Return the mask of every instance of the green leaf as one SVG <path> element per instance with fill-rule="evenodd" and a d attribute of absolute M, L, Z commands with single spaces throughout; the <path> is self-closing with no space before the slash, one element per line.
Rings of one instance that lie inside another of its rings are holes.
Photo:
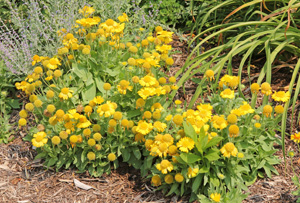
<path fill-rule="evenodd" d="M 185 134 L 189 137 L 192 138 L 195 143 L 197 142 L 197 135 L 193 127 L 193 126 L 188 123 L 184 121 L 183 124 Z"/>
<path fill-rule="evenodd" d="M 45 157 L 46 157 L 47 153 L 45 152 L 41 152 L 43 153 L 39 153 L 35 158 L 35 161 L 37 159 L 41 159 Z"/>
<path fill-rule="evenodd" d="M 105 91 L 103 87 L 104 83 L 99 77 L 95 77 L 94 79 L 98 90 L 102 93 L 105 93 Z"/>
<path fill-rule="evenodd" d="M 7 102 L 11 107 L 15 109 L 19 109 L 21 104 L 20 102 L 19 104 L 19 100 L 13 99 L 12 99 L 8 102 Z"/>
<path fill-rule="evenodd" d="M 76 75 L 84 81 L 88 80 L 87 79 L 87 69 L 83 66 L 82 65 L 73 63 L 72 65 L 73 71 Z"/>
<path fill-rule="evenodd" d="M 181 184 L 180 195 L 182 196 L 183 195 L 185 191 L 185 186 L 184 188 L 185 184 L 183 181 Z"/>
<path fill-rule="evenodd" d="M 130 154 L 128 150 L 129 149 L 121 149 L 123 161 L 126 162 L 128 162 L 130 158 L 131 155 Z"/>
<path fill-rule="evenodd" d="M 205 173 L 209 172 L 210 168 L 210 164 L 208 162 L 207 165 L 208 163 L 207 167 L 205 164 L 201 169 L 200 167 L 199 173 Z"/>
<path fill-rule="evenodd" d="M 82 92 L 82 96 L 85 103 L 86 102 L 91 101 L 96 95 L 96 87 L 94 81 L 93 83 L 86 87 L 85 88 Z"/>
<path fill-rule="evenodd" d="M 130 119 L 137 116 L 141 115 L 141 111 L 137 109 L 135 110 L 131 110 L 127 112 L 127 118 Z"/>
<path fill-rule="evenodd" d="M 210 162 L 213 161 L 218 160 L 220 158 L 219 154 L 219 150 L 217 149 L 210 149 L 204 157 L 210 161 Z"/>
<path fill-rule="evenodd" d="M 198 174 L 198 175 L 195 179 L 192 185 L 192 192 L 198 193 L 197 192 L 198 190 L 203 178 L 203 174 Z"/>
<path fill-rule="evenodd" d="M 265 165 L 266 161 L 267 160 L 262 160 L 258 166 L 257 165 L 257 169 L 259 169 L 263 167 Z"/>
<path fill-rule="evenodd" d="M 139 149 L 138 148 L 134 148 L 133 151 L 134 156 L 138 159 L 142 158 L 141 157 L 141 153 Z"/>
<path fill-rule="evenodd" d="M 50 158 L 47 164 L 48 168 L 50 166 L 53 166 L 56 162 L 58 159 L 57 157 L 53 157 L 51 158 Z"/>
<path fill-rule="evenodd" d="M 201 156 L 195 155 L 196 154 L 186 153 L 182 153 L 181 152 L 180 157 L 185 163 L 190 164 L 194 163 L 200 160 L 201 160 Z"/>
<path fill-rule="evenodd" d="M 177 189 L 179 185 L 178 183 L 173 183 L 171 188 L 167 195 L 165 196 L 168 196 L 174 193 Z"/>
<path fill-rule="evenodd" d="M 146 168 L 151 168 L 153 161 L 154 157 L 152 156 L 148 156 L 146 160 Z"/>
<path fill-rule="evenodd" d="M 203 150 L 204 150 L 212 146 L 213 146 L 217 145 L 220 141 L 224 139 L 224 138 L 220 136 L 216 136 L 214 137 L 208 142 Z"/>

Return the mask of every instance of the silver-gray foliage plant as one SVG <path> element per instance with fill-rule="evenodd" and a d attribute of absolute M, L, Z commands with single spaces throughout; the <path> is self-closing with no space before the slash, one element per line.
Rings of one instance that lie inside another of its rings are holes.
<path fill-rule="evenodd" d="M 19 12 L 13 0 L 6 0 L 6 1 L 10 8 L 11 14 L 11 23 L 13 26 L 8 27 L 0 18 L 0 57 L 5 63 L 7 70 L 15 74 L 26 74 L 32 71 L 31 61 L 33 56 L 36 54 L 40 56 L 53 56 L 61 45 L 61 43 L 57 31 L 65 28 L 68 32 L 75 23 L 75 21 L 79 16 L 78 10 L 87 4 L 85 0 L 78 1 L 76 0 L 23 0 L 23 4 L 26 8 L 24 12 Z"/>

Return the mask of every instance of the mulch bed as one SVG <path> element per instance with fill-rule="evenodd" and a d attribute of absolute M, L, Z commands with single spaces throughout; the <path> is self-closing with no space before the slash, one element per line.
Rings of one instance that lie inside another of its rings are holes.
<path fill-rule="evenodd" d="M 188 202 L 189 197 L 165 197 L 161 192 L 157 191 L 151 186 L 150 182 L 143 179 L 138 171 L 126 164 L 121 164 L 119 168 L 108 175 L 104 175 L 100 178 L 96 178 L 90 177 L 88 173 L 84 174 L 77 174 L 75 170 L 61 170 L 57 172 L 52 168 L 45 168 L 42 164 L 41 160 L 34 160 L 36 153 L 32 148 L 30 143 L 21 140 L 26 134 L 26 130 L 19 130 L 15 128 L 14 140 L 6 145 L 0 144 L 0 202 L 38 203 L 39 202 L 81 203 L 88 202 L 131 202 L 129 203 L 138 202 L 174 202 L 183 203 Z M 272 178 L 257 179 L 255 183 L 249 187 L 249 197 L 242 203 L 252 203 L 256 202 L 269 203 L 296 202 L 296 198 L 290 193 L 297 189 L 292 182 L 293 170 L 291 166 L 291 158 L 287 157 L 285 169 L 281 147 L 279 146 L 276 154 L 282 161 L 280 165 L 275 166 L 280 175 L 273 175 Z M 186 43 L 180 41 L 178 37 L 174 37 L 172 47 L 181 54 L 174 54 L 173 58 L 175 63 L 168 73 L 172 76 L 182 67 L 189 53 Z M 291 74 L 286 67 L 275 70 L 272 80 L 272 88 L 276 90 L 283 90 L 289 83 Z M 286 136 L 286 151 L 294 150 L 295 154 L 293 161 L 294 169 L 296 174 L 300 174 L 300 156 L 296 145 Z M 188 91 L 184 94 L 180 89 L 175 98 L 189 102 L 198 85 L 189 80 L 185 85 Z M 294 118 L 293 129 L 291 129 L 291 122 L 287 123 L 287 132 L 291 133 L 299 130 L 299 125 Z M 94 188 L 87 190 L 77 187 L 74 183 L 75 179 Z M 10 123 L 16 123 L 18 119 L 18 112 L 12 112 Z M 251 77 L 255 80 L 259 67 L 251 69 Z M 294 115 L 296 118 L 300 111 L 299 104 L 298 100 Z M 248 83 L 247 79 L 243 77 L 243 82 Z M 289 121 L 291 120 L 291 114 L 289 114 Z"/>

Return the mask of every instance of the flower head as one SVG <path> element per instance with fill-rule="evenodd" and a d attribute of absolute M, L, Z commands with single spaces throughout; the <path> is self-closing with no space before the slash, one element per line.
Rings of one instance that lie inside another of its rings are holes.
<path fill-rule="evenodd" d="M 148 123 L 145 121 L 140 121 L 138 124 L 137 129 L 136 127 L 136 131 L 144 135 L 148 134 L 153 128 L 152 123 Z"/>
<path fill-rule="evenodd" d="M 73 91 L 68 88 L 62 88 L 60 94 L 59 93 L 59 98 L 64 99 L 62 100 L 66 100 L 72 97 L 72 95 Z"/>
<path fill-rule="evenodd" d="M 269 83 L 265 82 L 261 85 L 261 92 L 266 95 L 268 96 L 268 95 L 272 94 L 272 89 Z"/>
<path fill-rule="evenodd" d="M 189 167 L 188 170 L 187 176 L 190 178 L 196 177 L 199 171 L 199 168 L 193 168 Z"/>
<path fill-rule="evenodd" d="M 212 193 L 210 196 L 211 199 L 215 202 L 220 202 L 221 196 L 221 194 L 219 193 Z"/>
<path fill-rule="evenodd" d="M 224 157 L 230 158 L 230 156 L 237 156 L 238 152 L 238 151 L 234 144 L 230 142 L 229 142 L 225 144 L 220 150 Z"/>
<path fill-rule="evenodd" d="M 300 143 L 300 133 L 296 133 L 296 134 L 291 135 L 291 140 L 292 140 L 296 143 Z"/>
<path fill-rule="evenodd" d="M 40 131 L 42 132 L 39 132 L 33 135 L 33 139 L 30 141 L 32 141 L 32 145 L 38 148 L 39 147 L 45 146 L 43 145 L 46 144 L 48 140 L 46 137 L 47 135 L 44 131 Z"/>
<path fill-rule="evenodd" d="M 206 76 L 209 81 L 210 81 L 214 80 L 214 71 L 210 69 L 205 72 L 205 78 Z"/>
<path fill-rule="evenodd" d="M 151 180 L 151 183 L 155 186 L 157 186 L 161 185 L 161 177 L 160 179 L 159 175 L 154 175 Z"/>
<path fill-rule="evenodd" d="M 263 108 L 263 113 L 266 117 L 270 117 L 272 112 L 273 111 L 272 106 L 268 105 L 265 105 Z"/>
<path fill-rule="evenodd" d="M 260 88 L 259 84 L 257 83 L 252 83 L 250 88 L 252 93 L 255 94 L 257 94 Z"/>
<path fill-rule="evenodd" d="M 286 102 L 289 101 L 290 97 L 290 92 L 279 91 L 274 93 L 273 92 L 272 99 L 274 99 L 276 101 Z"/>
<path fill-rule="evenodd" d="M 156 167 L 156 168 L 164 174 L 167 174 L 169 170 L 170 173 L 173 169 L 173 167 L 172 163 L 167 160 L 162 160 L 161 163 L 157 164 Z"/>
<path fill-rule="evenodd" d="M 187 137 L 185 137 L 181 138 L 177 143 L 177 147 L 181 150 L 179 151 L 186 152 L 190 152 L 188 151 L 193 149 L 195 144 L 193 140 L 191 138 Z"/>
<path fill-rule="evenodd" d="M 220 96 L 223 98 L 233 99 L 234 97 L 234 91 L 230 89 L 226 89 L 220 93 Z"/>

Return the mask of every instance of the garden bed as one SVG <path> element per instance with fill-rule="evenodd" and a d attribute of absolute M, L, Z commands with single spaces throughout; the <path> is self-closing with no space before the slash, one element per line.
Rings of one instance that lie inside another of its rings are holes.
<path fill-rule="evenodd" d="M 150 182 L 143 179 L 138 171 L 124 163 L 116 170 L 112 170 L 111 175 L 105 175 L 100 178 L 93 178 L 87 173 L 81 174 L 77 174 L 75 169 L 55 171 L 53 168 L 46 169 L 42 164 L 42 160 L 34 160 L 36 153 L 32 148 L 32 144 L 21 140 L 28 132 L 15 130 L 15 139 L 7 145 L 2 144 L 0 148 L 0 194 L 2 202 L 107 202 L 188 202 L 189 197 L 175 197 L 177 196 L 166 197 L 152 186 Z M 281 147 L 277 145 L 278 152 L 275 154 L 281 159 L 281 164 L 275 166 L 280 175 L 273 175 L 272 178 L 257 179 L 255 183 L 249 187 L 249 197 L 243 201 L 244 203 L 265 202 L 295 202 L 296 198 L 290 193 L 296 189 L 291 180 L 293 172 L 291 165 L 291 158 L 287 157 L 285 168 Z M 172 77 L 176 72 L 183 65 L 188 53 L 188 49 L 187 44 L 180 41 L 178 37 L 174 37 L 172 45 L 176 51 L 181 53 L 173 55 L 174 64 L 169 73 Z M 271 87 L 276 90 L 288 85 L 290 75 L 282 69 L 273 74 L 274 85 Z M 176 97 L 177 99 L 189 101 L 196 88 L 196 84 L 191 81 L 186 83 L 187 91 L 185 95 L 180 90 Z M 293 160 L 295 173 L 300 174 L 300 157 L 297 152 Z M 297 151 L 297 147 L 290 139 L 286 137 L 286 151 Z M 74 183 L 74 178 L 94 188 L 86 190 L 77 187 Z M 18 118 L 17 111 L 11 115 L 11 123 L 17 122 Z M 299 131 L 299 127 L 295 121 L 294 126 Z M 290 130 L 290 121 L 286 129 Z M 295 112 L 295 116 L 299 111 L 298 107 Z M 252 76 L 255 76 L 255 68 Z M 30 124 L 35 125 L 31 121 Z"/>

